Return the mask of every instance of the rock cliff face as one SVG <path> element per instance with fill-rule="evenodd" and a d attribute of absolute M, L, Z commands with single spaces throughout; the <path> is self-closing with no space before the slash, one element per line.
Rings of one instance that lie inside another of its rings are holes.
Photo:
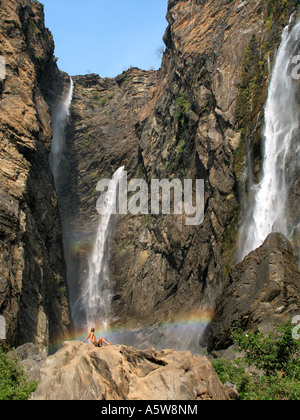
<path fill-rule="evenodd" d="M 113 306 L 115 315 L 123 321 L 154 322 L 169 318 L 213 304 L 221 291 L 236 254 L 239 214 L 242 198 L 247 147 L 252 154 L 256 165 L 256 176 L 260 172 L 261 154 L 261 133 L 268 82 L 268 59 L 272 63 L 274 52 L 279 44 L 282 30 L 296 6 L 295 2 L 259 1 L 241 2 L 237 0 L 229 2 L 219 1 L 171 0 L 169 4 L 167 18 L 169 24 L 164 39 L 166 47 L 160 72 L 147 72 L 131 69 L 115 79 L 101 79 L 93 75 L 75 78 L 75 93 L 69 139 L 71 157 L 69 171 L 72 180 L 68 187 L 73 198 L 72 215 L 68 220 L 70 231 L 70 256 L 75 290 L 80 285 L 85 267 L 84 260 L 90 248 L 98 217 L 95 208 L 97 196 L 95 188 L 98 180 L 110 177 L 119 166 L 125 165 L 130 177 L 144 178 L 147 182 L 152 179 L 205 179 L 205 218 L 202 226 L 186 227 L 182 217 L 168 216 L 127 216 L 119 219 L 115 235 L 112 261 L 114 293 Z"/>
<path fill-rule="evenodd" d="M 232 400 L 231 393 L 223 387 L 210 362 L 205 357 L 195 356 L 188 352 L 176 352 L 169 350 L 158 352 L 153 349 L 142 351 L 138 351 L 131 347 L 119 346 L 114 346 L 107 348 L 96 349 L 87 344 L 83 344 L 79 342 L 65 342 L 57 353 L 45 361 L 41 369 L 39 386 L 31 398 L 35 400 L 170 400 Z"/>
<path fill-rule="evenodd" d="M 7 342 L 14 346 L 30 341 L 45 347 L 59 333 L 65 332 L 70 323 L 69 309 L 61 231 L 56 195 L 48 160 L 52 134 L 50 111 L 49 105 L 54 94 L 54 85 L 59 83 L 58 79 L 59 73 L 53 57 L 54 45 L 51 34 L 44 26 L 43 6 L 39 3 L 26 0 L 1 0 L 0 5 L 0 53 L 6 60 L 6 79 L 0 81 L 0 271 L 0 313 L 5 317 L 7 329 Z"/>

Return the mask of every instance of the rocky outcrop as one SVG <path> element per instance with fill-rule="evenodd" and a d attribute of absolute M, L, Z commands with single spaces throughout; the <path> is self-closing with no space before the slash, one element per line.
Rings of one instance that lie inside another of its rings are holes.
<path fill-rule="evenodd" d="M 167 216 L 127 216 L 119 218 L 114 238 L 112 261 L 113 302 L 114 316 L 122 322 L 155 323 L 197 310 L 205 305 L 211 306 L 221 291 L 236 254 L 240 205 L 247 146 L 252 153 L 256 166 L 256 175 L 260 170 L 260 139 L 268 81 L 268 58 L 271 63 L 284 26 L 295 8 L 294 2 L 234 1 L 229 2 L 219 1 L 171 0 L 169 4 L 167 18 L 169 25 L 164 37 L 166 48 L 160 72 L 147 72 L 131 69 L 114 79 L 102 79 L 94 75 L 75 78 L 75 92 L 71 122 L 69 129 L 69 171 L 65 178 L 72 181 L 65 187 L 72 197 L 68 220 L 70 243 L 70 254 L 73 288 L 76 292 L 84 277 L 86 256 L 90 249 L 97 225 L 98 216 L 95 206 L 97 198 L 96 185 L 98 180 L 110 177 L 119 166 L 125 165 L 131 179 L 135 177 L 144 179 L 149 183 L 151 179 L 205 179 L 205 219 L 201 226 L 186 227 L 183 217 Z"/>
<path fill-rule="evenodd" d="M 131 347 L 119 346 L 112 346 L 104 348 L 95 348 L 89 345 L 78 342 L 65 342 L 56 354 L 46 359 L 41 369 L 38 387 L 31 399 L 35 400 L 226 400 L 231 399 L 228 392 L 222 385 L 211 364 L 206 357 L 194 356 L 188 352 L 176 352 L 169 350 L 158 352 L 154 349 L 143 351 L 138 351 Z"/>
<path fill-rule="evenodd" d="M 298 253 L 292 244 L 281 234 L 271 234 L 260 248 L 249 254 L 242 263 L 238 264 L 232 268 L 223 292 L 216 303 L 216 318 L 208 328 L 202 340 L 202 344 L 208 344 L 208 351 L 225 349 L 232 344 L 231 333 L 236 326 L 237 321 L 241 321 L 241 327 L 245 330 L 259 331 L 266 334 L 272 331 L 277 324 L 289 320 L 300 313 L 300 290 L 299 285 L 300 273 L 298 261 Z"/>
<path fill-rule="evenodd" d="M 0 5 L 0 53 L 6 60 L 6 78 L 0 82 L 0 274 L 0 313 L 6 318 L 7 334 L 7 344 L 18 345 L 31 341 L 41 346 L 47 346 L 58 334 L 66 332 L 70 322 L 65 263 L 63 258 L 62 237 L 56 195 L 48 160 L 52 134 L 50 111 L 50 98 L 54 96 L 53 88 L 58 71 L 53 55 L 54 47 L 52 36 L 44 25 L 43 7 L 40 3 L 27 0 L 1 0 Z"/>

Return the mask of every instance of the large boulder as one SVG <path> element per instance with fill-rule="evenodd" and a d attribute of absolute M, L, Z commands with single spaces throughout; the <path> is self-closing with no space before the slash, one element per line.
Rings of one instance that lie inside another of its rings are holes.
<path fill-rule="evenodd" d="M 216 317 L 206 330 L 201 344 L 208 344 L 208 351 L 225 349 L 232 344 L 231 333 L 235 327 L 236 321 L 240 321 L 244 330 L 260 331 L 264 334 L 271 332 L 276 324 L 291 319 L 300 312 L 300 276 L 298 256 L 297 251 L 290 241 L 282 234 L 275 233 L 270 235 L 262 246 L 249 254 L 243 261 L 232 268 L 222 294 L 218 299 L 216 305 Z"/>
<path fill-rule="evenodd" d="M 229 400 L 231 394 L 223 386 L 208 359 L 188 352 L 176 352 L 172 349 L 159 352 L 153 349 L 145 351 L 139 351 L 131 347 L 121 346 L 113 346 L 102 348 L 96 348 L 80 342 L 65 342 L 56 354 L 45 360 L 40 372 L 40 381 L 36 390 L 32 397 L 33 400 Z"/>

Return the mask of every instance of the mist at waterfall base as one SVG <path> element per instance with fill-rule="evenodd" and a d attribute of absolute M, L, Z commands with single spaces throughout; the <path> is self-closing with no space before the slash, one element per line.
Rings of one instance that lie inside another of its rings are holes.
<path fill-rule="evenodd" d="M 248 159 L 247 174 L 249 186 L 247 212 L 240 233 L 240 242 L 238 260 L 242 261 L 250 252 L 261 246 L 269 234 L 273 232 L 279 232 L 291 239 L 300 247 L 300 216 L 299 212 L 300 204 L 299 196 L 300 150 L 300 132 L 299 128 L 300 114 L 300 82 L 293 77 L 292 59 L 299 54 L 300 22 L 296 23 L 292 29 L 292 17 L 289 25 L 283 31 L 281 44 L 277 52 L 268 93 L 268 97 L 265 109 L 265 120 L 263 138 L 264 152 L 262 176 L 258 185 L 253 184 L 253 167 L 248 143 Z"/>
<path fill-rule="evenodd" d="M 170 348 L 177 350 L 188 350 L 198 354 L 203 352 L 199 344 L 199 339 L 212 318 L 212 311 L 208 308 L 203 308 L 180 317 L 154 326 L 116 326 L 116 319 L 111 319 L 111 309 L 112 293 L 110 281 L 110 257 L 112 236 L 116 221 L 116 217 L 111 211 L 115 206 L 114 198 L 118 187 L 118 180 L 125 168 L 119 168 L 113 176 L 111 185 L 106 214 L 99 216 L 98 227 L 94 235 L 81 237 L 74 233 L 71 207 L 68 201 L 68 180 L 70 176 L 68 164 L 69 157 L 67 131 L 68 122 L 74 89 L 74 82 L 70 78 L 70 83 L 65 89 L 62 96 L 54 108 L 52 114 L 52 127 L 53 133 L 52 146 L 50 154 L 50 163 L 53 174 L 58 197 L 60 215 L 61 219 L 71 308 L 74 327 L 69 336 L 62 339 L 79 340 L 85 339 L 92 327 L 96 328 L 96 338 L 102 336 L 111 343 L 129 345 L 139 349 L 154 347 L 159 350 Z M 86 263 L 86 270 L 80 270 L 80 263 L 73 260 L 77 250 L 85 249 L 88 256 Z M 86 277 L 82 279 L 78 279 L 78 272 Z M 60 343 L 60 339 L 53 347 L 53 352 Z"/>
<path fill-rule="evenodd" d="M 101 337 L 114 345 L 122 345 L 131 346 L 139 350 L 154 348 L 159 351 L 167 349 L 173 349 L 176 351 L 189 351 L 195 354 L 206 355 L 206 350 L 200 344 L 201 337 L 214 316 L 213 310 L 206 309 L 178 317 L 172 321 L 163 322 L 158 325 L 131 326 L 113 325 L 107 328 L 101 327 L 96 327 L 95 335 L 97 339 Z M 78 328 L 68 336 L 63 338 L 63 341 L 82 341 L 86 338 L 90 331 L 83 328 Z M 58 342 L 53 344 L 53 353 L 59 346 L 62 340 L 58 340 Z"/>

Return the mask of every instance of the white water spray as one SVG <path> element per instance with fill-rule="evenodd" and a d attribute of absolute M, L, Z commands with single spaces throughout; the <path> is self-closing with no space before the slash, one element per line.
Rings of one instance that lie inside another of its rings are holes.
<path fill-rule="evenodd" d="M 299 96 L 297 99 L 297 82 L 292 76 L 292 59 L 298 52 L 300 36 L 300 22 L 298 22 L 290 32 L 289 26 L 285 28 L 276 58 L 269 90 L 268 98 L 265 110 L 264 148 L 263 176 L 259 184 L 252 187 L 255 192 L 251 218 L 247 220 L 242 233 L 242 246 L 239 257 L 241 261 L 248 253 L 262 245 L 268 235 L 273 232 L 280 232 L 288 236 L 294 233 L 300 226 L 299 207 L 292 203 L 291 191 L 298 179 L 300 166 L 299 117 Z"/>
<path fill-rule="evenodd" d="M 52 145 L 50 155 L 50 163 L 52 171 L 56 184 L 60 173 L 59 169 L 60 167 L 63 155 L 65 143 L 65 131 L 68 118 L 70 114 L 70 109 L 72 101 L 74 88 L 74 84 L 72 78 L 70 78 L 70 85 L 62 101 L 58 103 L 58 104 L 54 110 L 52 117 L 52 128 L 53 134 Z"/>
<path fill-rule="evenodd" d="M 112 299 L 111 289 L 109 267 L 109 258 L 111 241 L 113 230 L 118 186 L 121 177 L 124 171 L 124 167 L 117 170 L 114 174 L 106 195 L 107 199 L 106 204 L 106 211 L 101 217 L 92 253 L 89 259 L 87 278 L 82 293 L 81 299 L 86 315 L 87 326 L 101 326 L 108 327 L 111 311 L 111 297 Z"/>

